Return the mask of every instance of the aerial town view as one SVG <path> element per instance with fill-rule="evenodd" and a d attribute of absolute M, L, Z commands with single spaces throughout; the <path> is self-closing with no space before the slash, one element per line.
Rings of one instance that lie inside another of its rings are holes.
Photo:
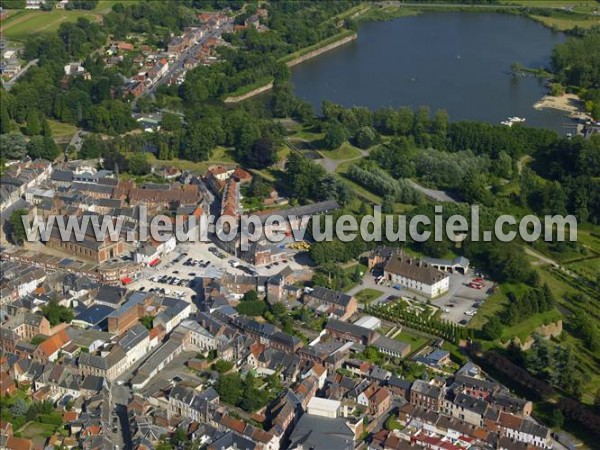
<path fill-rule="evenodd" d="M 600 0 L 0 0 L 0 450 L 414 450 L 600 450 Z"/>

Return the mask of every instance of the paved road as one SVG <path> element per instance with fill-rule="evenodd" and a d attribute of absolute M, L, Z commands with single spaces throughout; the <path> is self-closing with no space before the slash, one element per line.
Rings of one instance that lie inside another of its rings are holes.
<path fill-rule="evenodd" d="M 407 179 L 408 183 L 412 186 L 417 190 L 421 192 L 428 198 L 435 201 L 456 203 L 458 200 L 451 196 L 448 192 L 440 190 L 429 189 L 410 179 Z"/>
<path fill-rule="evenodd" d="M 37 64 L 39 60 L 35 59 L 31 61 L 16 74 L 15 75 L 11 80 L 3 83 L 3 87 L 4 86 L 6 90 L 10 90 L 16 81 L 24 74 L 25 74 L 30 67 Z"/>
<path fill-rule="evenodd" d="M 73 136 L 70 141 L 68 146 L 66 147 L 65 152 L 71 147 L 72 147 L 76 150 L 77 154 L 81 149 L 84 140 L 83 138 L 89 133 L 82 130 L 78 130 Z"/>
<path fill-rule="evenodd" d="M 544 264 L 549 264 L 555 267 L 558 267 L 559 265 L 557 262 L 530 248 L 530 247 L 525 246 L 524 248 L 526 253 L 529 255 L 534 257 Z"/>

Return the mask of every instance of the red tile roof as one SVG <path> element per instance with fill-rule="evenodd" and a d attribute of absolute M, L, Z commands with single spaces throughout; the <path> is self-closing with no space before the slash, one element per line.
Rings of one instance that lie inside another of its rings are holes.
<path fill-rule="evenodd" d="M 519 429 L 523 420 L 519 417 L 508 413 L 501 412 L 498 422 L 501 427 L 512 429 Z"/>
<path fill-rule="evenodd" d="M 246 427 L 246 423 L 241 420 L 235 419 L 230 416 L 226 415 L 222 417 L 221 425 L 222 425 L 226 427 L 239 433 L 243 433 L 243 432 Z"/>
<path fill-rule="evenodd" d="M 66 344 L 71 341 L 67 332 L 66 329 L 62 329 L 57 333 L 52 336 L 40 344 L 39 344 L 38 348 L 42 353 L 42 354 L 48 358 L 57 352 L 61 348 Z"/>
<path fill-rule="evenodd" d="M 33 444 L 31 440 L 22 438 L 18 438 L 11 435 L 7 440 L 5 448 L 12 450 L 30 450 L 33 448 Z"/>
<path fill-rule="evenodd" d="M 65 411 L 63 414 L 63 421 L 68 423 L 69 422 L 75 421 L 78 417 L 78 413 L 75 411 Z"/>

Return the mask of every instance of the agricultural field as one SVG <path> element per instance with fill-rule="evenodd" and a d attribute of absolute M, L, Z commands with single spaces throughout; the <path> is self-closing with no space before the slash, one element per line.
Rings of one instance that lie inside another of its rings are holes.
<path fill-rule="evenodd" d="M 39 34 L 49 34 L 57 30 L 61 23 L 68 22 L 75 22 L 78 17 L 85 17 L 89 19 L 98 21 L 102 19 L 102 16 L 107 14 L 111 11 L 113 6 L 122 0 L 100 0 L 95 8 L 91 11 L 85 10 L 54 10 L 50 11 L 32 10 L 23 10 L 15 13 L 2 23 L 2 36 L 18 42 L 24 42 L 28 37 Z M 130 3 L 140 1 L 138 0 L 126 0 Z"/>
<path fill-rule="evenodd" d="M 80 10 L 71 10 L 35 11 L 30 10 L 17 13 L 2 23 L 2 34 L 5 38 L 19 42 L 25 42 L 29 37 L 41 34 L 49 34 L 58 30 L 60 24 L 67 22 L 74 22 L 80 17 L 85 17 L 91 20 L 101 20 L 102 16 L 99 12 Z"/>

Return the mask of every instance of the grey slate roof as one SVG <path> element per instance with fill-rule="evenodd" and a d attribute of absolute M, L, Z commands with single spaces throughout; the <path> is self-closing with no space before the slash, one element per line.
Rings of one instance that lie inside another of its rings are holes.
<path fill-rule="evenodd" d="M 322 287 L 315 287 L 308 295 L 326 302 L 346 307 L 351 302 L 352 296 L 345 294 L 341 292 Z"/>
<path fill-rule="evenodd" d="M 294 428 L 290 437 L 291 444 L 290 448 L 297 448 L 301 446 L 306 449 L 317 450 L 352 450 L 354 447 L 354 434 L 348 426 L 343 418 L 328 418 L 304 414 L 300 419 Z"/>

